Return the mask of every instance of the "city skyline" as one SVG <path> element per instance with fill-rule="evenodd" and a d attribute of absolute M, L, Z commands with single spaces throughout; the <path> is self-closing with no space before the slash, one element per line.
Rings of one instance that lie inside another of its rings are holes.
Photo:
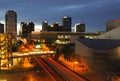
<path fill-rule="evenodd" d="M 1 0 L 0 3 L 1 8 L 0 17 L 0 21 L 2 24 L 5 20 L 5 13 L 9 10 L 14 10 L 17 14 L 18 26 L 20 25 L 19 23 L 23 21 L 24 22 L 34 22 L 37 28 L 39 29 L 40 26 L 43 21 L 48 21 L 49 24 L 51 24 L 56 21 L 58 21 L 61 25 L 62 21 L 62 16 L 68 16 L 72 18 L 72 26 L 73 26 L 77 23 L 85 23 L 86 25 L 86 31 L 90 32 L 100 31 L 105 31 L 106 29 L 106 22 L 109 20 L 114 20 L 119 19 L 119 15 L 120 13 L 119 9 L 120 5 L 119 6 L 120 0 L 93 0 L 91 1 L 87 0 L 81 1 L 83 0 L 57 0 L 59 1 L 52 0 L 51 2 L 47 0 L 41 1 L 33 0 L 35 1 L 26 1 L 22 0 L 18 1 L 13 0 L 9 2 L 5 0 Z"/>

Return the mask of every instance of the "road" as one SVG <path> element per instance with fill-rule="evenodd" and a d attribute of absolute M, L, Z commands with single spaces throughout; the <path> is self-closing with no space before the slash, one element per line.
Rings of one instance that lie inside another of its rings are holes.
<path fill-rule="evenodd" d="M 37 58 L 37 65 L 39 65 L 35 67 L 35 68 L 28 71 L 29 70 L 25 71 L 24 70 L 22 71 L 23 70 L 16 72 L 7 73 L 1 72 L 0 75 L 0 81 L 89 81 L 79 76 L 73 72 L 63 66 L 52 59 L 50 57 L 48 60 L 49 64 L 48 66 L 45 62 L 44 64 L 44 61 L 40 60 L 40 58 Z M 49 66 L 50 65 L 52 66 Z"/>
<path fill-rule="evenodd" d="M 48 76 L 49 80 L 50 81 L 63 81 L 62 78 L 59 77 L 47 64 L 42 61 L 42 59 L 34 56 L 35 57 L 32 57 L 37 63 L 40 68 L 41 66 L 44 70 L 45 72 L 46 70 L 46 74 L 47 72 L 50 76 L 49 78 Z M 50 79 L 50 77 L 51 77 L 51 78 Z"/>
<path fill-rule="evenodd" d="M 63 66 L 52 59 L 50 58 L 47 60 L 46 60 L 49 65 L 55 70 L 53 71 L 56 71 L 59 75 L 60 76 L 65 80 L 63 81 L 89 81 L 84 78 L 79 76 L 73 72 Z"/>

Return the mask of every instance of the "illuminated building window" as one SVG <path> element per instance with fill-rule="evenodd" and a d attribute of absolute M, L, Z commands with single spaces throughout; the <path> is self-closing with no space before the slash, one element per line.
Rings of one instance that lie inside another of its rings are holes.
<path fill-rule="evenodd" d="M 9 35 L 8 34 L 0 34 L 0 46 L 1 48 L 0 48 L 0 57 L 1 57 L 0 62 L 1 64 L 0 64 L 0 70 L 3 64 L 3 61 L 7 60 L 8 61 L 8 59 L 9 57 L 12 56 L 12 52 L 11 52 L 11 45 L 12 43 L 11 40 L 9 39 Z M 8 49 L 10 49 L 8 50 Z M 7 63 L 7 62 L 6 63 Z M 8 65 L 8 64 L 7 65 Z"/>
<path fill-rule="evenodd" d="M 70 42 L 71 41 L 63 40 L 56 40 L 56 43 L 59 44 L 69 44 Z"/>
<path fill-rule="evenodd" d="M 85 38 L 92 39 L 95 37 L 93 36 L 85 36 Z"/>
<path fill-rule="evenodd" d="M 37 48 L 41 48 L 41 46 L 42 45 L 38 44 L 34 47 Z"/>
<path fill-rule="evenodd" d="M 41 39 L 41 42 L 44 43 L 45 43 L 45 39 Z"/>
<path fill-rule="evenodd" d="M 66 35 L 65 38 L 70 38 L 70 36 L 68 35 Z"/>
<path fill-rule="evenodd" d="M 58 35 L 58 38 L 61 39 L 66 39 L 70 38 L 70 35 Z"/>

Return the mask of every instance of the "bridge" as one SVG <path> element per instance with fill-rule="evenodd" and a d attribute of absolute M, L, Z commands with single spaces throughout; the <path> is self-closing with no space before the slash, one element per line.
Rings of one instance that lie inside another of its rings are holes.
<path fill-rule="evenodd" d="M 51 55 L 55 54 L 55 51 L 37 51 L 39 52 L 34 52 L 22 53 L 17 52 L 13 53 L 12 58 L 25 57 L 35 56 L 46 55 Z"/>

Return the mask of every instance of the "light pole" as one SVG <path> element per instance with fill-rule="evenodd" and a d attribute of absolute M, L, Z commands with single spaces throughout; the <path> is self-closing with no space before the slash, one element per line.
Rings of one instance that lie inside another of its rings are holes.
<path fill-rule="evenodd" d="M 78 64 L 78 62 L 76 61 L 74 61 L 74 71 L 76 71 L 76 64 Z"/>

